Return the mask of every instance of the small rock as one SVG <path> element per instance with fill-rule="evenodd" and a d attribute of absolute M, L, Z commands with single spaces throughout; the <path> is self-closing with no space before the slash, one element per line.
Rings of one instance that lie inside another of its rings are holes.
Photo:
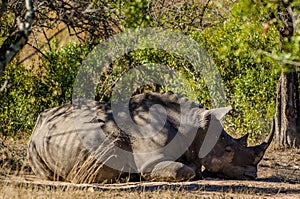
<path fill-rule="evenodd" d="M 94 188 L 92 187 L 90 187 L 86 190 L 89 192 L 94 192 Z"/>

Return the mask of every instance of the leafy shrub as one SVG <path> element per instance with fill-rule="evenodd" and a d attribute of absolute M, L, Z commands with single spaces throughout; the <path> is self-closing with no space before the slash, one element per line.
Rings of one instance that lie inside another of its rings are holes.
<path fill-rule="evenodd" d="M 264 51 L 271 52 L 275 50 L 279 50 L 279 37 L 276 30 L 272 28 L 266 33 L 263 32 L 262 24 L 258 21 L 249 21 L 249 19 L 245 19 L 240 15 L 232 14 L 232 16 L 222 24 L 214 27 L 205 29 L 203 32 L 194 32 L 190 35 L 205 47 L 213 58 L 220 71 L 225 87 L 227 95 L 228 103 L 232 105 L 234 110 L 228 119 L 228 126 L 236 130 L 237 133 L 242 134 L 249 133 L 254 138 L 260 135 L 270 127 L 270 122 L 275 111 L 276 82 L 279 77 L 278 70 L 279 66 L 276 62 L 266 58 L 259 52 Z"/>
<path fill-rule="evenodd" d="M 71 100 L 72 87 L 75 76 L 76 77 L 78 69 L 83 58 L 86 53 L 86 48 L 76 44 L 69 44 L 59 49 L 54 46 L 54 50 L 46 52 L 47 59 L 45 58 L 42 64 L 36 67 L 26 68 L 23 66 L 13 67 L 13 63 L 6 71 L 6 74 L 1 78 L 3 83 L 7 77 L 10 76 L 10 84 L 12 84 L 11 88 L 5 90 L 1 95 L 0 119 L 1 127 L 0 132 L 5 135 L 16 135 L 20 133 L 31 131 L 36 121 L 38 114 L 48 108 L 61 105 Z"/>
<path fill-rule="evenodd" d="M 250 133 L 250 137 L 254 140 L 267 132 L 270 127 L 270 122 L 275 113 L 275 106 L 276 84 L 279 77 L 279 71 L 280 67 L 279 63 L 263 55 L 262 51 L 274 53 L 280 51 L 280 44 L 278 32 L 272 25 L 266 33 L 263 27 L 263 21 L 266 15 L 267 9 L 256 13 L 256 15 L 247 17 L 243 14 L 245 9 L 241 9 L 241 4 L 231 4 L 232 8 L 231 12 L 225 11 L 226 19 L 219 18 L 215 21 L 213 26 L 203 27 L 196 27 L 200 24 L 190 22 L 188 17 L 180 16 L 189 13 L 194 13 L 195 9 L 200 10 L 204 5 L 188 3 L 179 5 L 180 12 L 178 13 L 171 9 L 162 13 L 160 18 L 156 18 L 156 13 L 152 10 L 151 14 L 152 24 L 159 25 L 163 27 L 170 28 L 170 24 L 182 24 L 179 26 L 171 26 L 171 28 L 182 30 L 188 34 L 207 50 L 213 59 L 221 74 L 227 96 L 228 104 L 233 105 L 233 110 L 227 119 L 227 129 L 235 129 L 235 133 L 240 134 Z M 180 88 L 174 92 L 186 95 L 191 99 L 196 101 L 210 108 L 211 100 L 203 76 L 206 74 L 195 75 L 192 70 L 187 71 L 186 68 L 191 69 L 190 63 L 173 54 L 161 51 L 156 51 L 147 49 L 129 53 L 126 57 L 115 63 L 115 68 L 117 65 L 121 66 L 123 72 L 141 64 L 150 63 L 160 63 L 178 71 L 187 79 L 186 84 L 193 89 L 191 91 Z M 152 86 L 153 90 L 167 91 L 169 88 L 163 87 Z M 208 10 L 212 13 L 204 13 L 208 15 L 215 12 L 211 4 Z"/>

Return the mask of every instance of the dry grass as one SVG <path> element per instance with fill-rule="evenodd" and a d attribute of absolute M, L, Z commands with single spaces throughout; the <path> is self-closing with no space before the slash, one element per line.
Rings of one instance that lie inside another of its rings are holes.
<path fill-rule="evenodd" d="M 2 197 L 5 198 L 64 198 L 68 199 L 68 198 L 72 199 L 83 198 L 121 198 L 119 199 L 128 198 L 157 198 L 161 199 L 166 198 L 261 198 L 261 196 L 255 196 L 251 195 L 251 196 L 244 194 L 219 193 L 197 192 L 190 192 L 170 191 L 166 190 L 166 191 L 142 192 L 137 192 L 115 191 L 114 190 L 108 191 L 99 191 L 95 192 L 90 190 L 82 191 L 67 191 L 43 190 L 39 190 L 23 188 L 17 188 L 13 186 L 8 186 L 2 193 Z"/>
<path fill-rule="evenodd" d="M 175 183 L 151 183 L 147 182 L 116 184 L 108 184 L 104 185 L 94 184 L 77 184 L 57 182 L 43 181 L 36 180 L 34 183 L 24 179 L 15 177 L 10 180 L 2 180 L 0 184 L 0 193 L 2 193 L 2 198 L 70 198 L 74 199 L 79 198 L 158 198 L 162 199 L 163 198 L 299 198 L 300 188 L 298 185 L 285 185 L 281 183 L 279 183 L 251 182 L 247 181 L 243 182 L 237 181 L 203 180 L 195 182 Z M 286 186 L 286 188 L 281 187 Z"/>

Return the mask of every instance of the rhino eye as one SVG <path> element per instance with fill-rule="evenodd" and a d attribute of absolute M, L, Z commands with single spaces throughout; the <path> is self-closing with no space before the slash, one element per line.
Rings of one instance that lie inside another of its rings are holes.
<path fill-rule="evenodd" d="M 232 148 L 229 146 L 228 145 L 225 149 L 226 152 L 232 152 Z"/>

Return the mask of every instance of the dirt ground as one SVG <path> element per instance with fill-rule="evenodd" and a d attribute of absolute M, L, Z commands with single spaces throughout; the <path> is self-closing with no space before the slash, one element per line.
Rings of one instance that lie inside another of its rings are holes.
<path fill-rule="evenodd" d="M 75 184 L 64 182 L 56 182 L 40 180 L 33 174 L 26 158 L 26 150 L 28 138 L 18 139 L 0 137 L 0 193 L 3 198 L 97 198 L 184 198 L 281 198 L 300 198 L 300 149 L 291 149 L 287 150 L 279 149 L 275 150 L 270 148 L 259 165 L 258 172 L 258 178 L 254 181 L 225 180 L 208 178 L 203 180 L 177 183 L 143 182 L 137 182 L 117 184 Z"/>

